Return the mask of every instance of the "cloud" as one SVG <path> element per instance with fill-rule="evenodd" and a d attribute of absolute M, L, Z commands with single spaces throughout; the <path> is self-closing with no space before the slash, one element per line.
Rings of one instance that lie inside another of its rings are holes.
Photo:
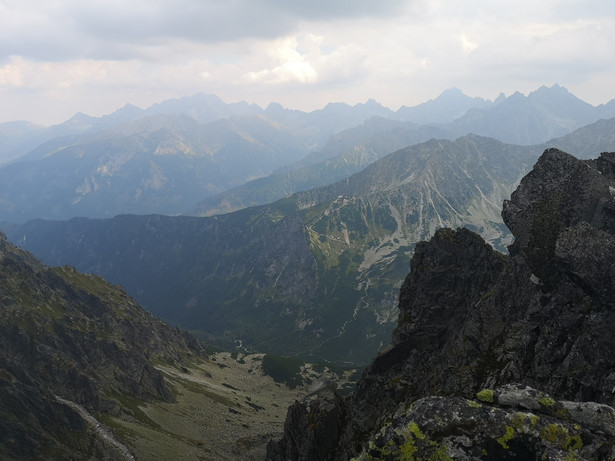
<path fill-rule="evenodd" d="M 300 52 L 297 48 L 297 41 L 296 37 L 286 37 L 286 38 L 275 41 L 269 51 L 269 55 L 276 64 L 273 68 L 256 71 L 251 71 L 246 74 L 244 78 L 251 82 L 274 83 L 283 83 L 295 81 L 301 83 L 312 83 L 317 80 L 318 76 L 316 71 L 305 55 Z"/>
<path fill-rule="evenodd" d="M 60 60 L 69 58 L 124 59 L 135 57 L 152 58 L 151 50 L 168 46 L 169 41 L 181 45 L 183 41 L 210 44 L 248 39 L 276 39 L 293 31 L 300 22 L 321 21 L 367 17 L 387 17 L 398 13 L 407 1 L 401 0 L 390 0 L 380 3 L 367 0 L 350 1 L 338 0 L 303 2 L 280 0 L 135 0 L 131 1 L 109 0 L 66 0 L 54 2 L 40 2 L 33 0 L 7 0 L 0 5 L 0 55 L 15 55 L 35 59 Z M 176 52 L 182 49 L 178 45 Z"/>
<path fill-rule="evenodd" d="M 11 88 L 18 88 L 24 86 L 23 78 L 22 67 L 19 62 L 10 62 L 1 67 L 0 68 L 0 87 Z"/>
<path fill-rule="evenodd" d="M 272 101 L 305 110 L 321 107 L 330 101 L 363 102 L 372 97 L 395 109 L 402 105 L 414 105 L 436 96 L 453 85 L 475 96 L 494 97 L 501 92 L 528 91 L 557 82 L 596 104 L 615 97 L 615 88 L 607 82 L 615 80 L 615 3 L 598 0 L 504 0 L 496 2 L 488 0 L 389 0 L 381 3 L 370 0 L 316 0 L 309 2 L 281 0 L 56 0 L 48 3 L 35 0 L 0 0 L 0 89 L 3 99 L 0 120 L 14 119 L 17 110 L 10 104 L 56 107 L 55 123 L 69 117 L 74 107 L 97 116 L 130 102 L 144 107 L 167 98 L 200 92 L 214 93 L 228 101 L 246 100 L 265 106 Z M 38 117 L 53 110 L 31 112 Z"/>
<path fill-rule="evenodd" d="M 322 85 L 327 84 L 348 83 L 364 77 L 367 72 L 365 65 L 367 54 L 365 48 L 352 44 L 339 44 L 334 48 L 330 45 L 324 47 L 324 37 L 311 34 L 305 37 L 289 36 L 277 40 L 269 47 L 268 54 L 271 59 L 269 67 L 256 71 L 249 71 L 243 77 L 247 82 L 272 84 L 291 83 L 316 84 Z"/>
<path fill-rule="evenodd" d="M 547 24 L 528 24 L 490 35 L 480 34 L 483 38 L 477 48 L 468 56 L 468 67 L 474 72 L 484 72 L 485 76 L 508 75 L 511 79 L 536 81 L 540 77 L 559 78 L 568 80 L 596 72 L 615 69 L 615 35 L 611 32 L 615 26 L 613 19 L 601 19 L 601 24 L 586 20 Z"/>

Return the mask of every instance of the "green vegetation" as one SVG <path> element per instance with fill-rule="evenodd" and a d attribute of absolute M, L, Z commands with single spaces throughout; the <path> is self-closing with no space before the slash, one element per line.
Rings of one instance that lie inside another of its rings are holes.
<path fill-rule="evenodd" d="M 506 431 L 504 435 L 497 439 L 497 441 L 504 449 L 508 450 L 509 448 L 508 442 L 513 438 L 515 434 L 515 430 L 514 428 L 510 426 L 506 426 Z"/>
<path fill-rule="evenodd" d="M 430 439 L 420 428 L 415 422 L 410 422 L 406 428 L 396 429 L 391 427 L 391 425 L 386 425 L 378 436 L 376 441 L 369 441 L 367 450 L 362 453 L 358 458 L 353 458 L 353 460 L 375 461 L 375 460 L 426 461 L 453 461 L 446 446 Z"/>
<path fill-rule="evenodd" d="M 141 423 L 156 429 L 160 429 L 160 425 L 148 417 L 143 411 L 141 407 L 148 405 L 144 402 L 131 396 L 117 392 L 111 392 L 110 397 L 116 400 L 121 404 L 124 409 L 128 409 L 137 420 Z"/>
<path fill-rule="evenodd" d="M 540 437 L 545 440 L 557 445 L 565 450 L 576 451 L 583 447 L 583 442 L 580 434 L 572 434 L 561 424 L 554 423 L 546 426 L 540 431 Z"/>
<path fill-rule="evenodd" d="M 301 367 L 306 363 L 299 359 L 290 357 L 281 357 L 268 354 L 263 357 L 262 366 L 263 371 L 266 375 L 270 376 L 278 383 L 285 383 L 289 388 L 294 388 L 302 384 Z"/>
<path fill-rule="evenodd" d="M 476 394 L 476 397 L 481 401 L 489 403 L 493 403 L 494 401 L 494 395 L 493 390 L 489 389 L 483 389 Z"/>
<path fill-rule="evenodd" d="M 551 407 L 555 405 L 556 403 L 556 401 L 550 397 L 541 397 L 539 400 L 539 402 L 542 406 L 547 407 Z"/>
<path fill-rule="evenodd" d="M 423 439 L 426 437 L 415 422 L 410 422 L 408 426 L 408 430 L 418 439 Z"/>

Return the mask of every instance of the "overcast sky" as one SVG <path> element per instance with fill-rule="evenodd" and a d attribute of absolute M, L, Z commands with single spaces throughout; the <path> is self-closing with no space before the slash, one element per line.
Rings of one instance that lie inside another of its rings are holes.
<path fill-rule="evenodd" d="M 28 120 L 43 124 L 60 123 L 79 111 L 97 116 L 114 111 L 129 102 L 144 108 L 166 99 L 204 92 L 218 95 L 227 102 L 246 101 L 265 107 L 271 102 L 306 111 L 317 109 L 332 101 L 354 104 L 373 98 L 394 110 L 434 98 L 453 85 L 469 95 L 493 99 L 501 92 L 508 95 L 518 90 L 526 94 L 542 86 L 558 83 L 582 99 L 595 105 L 615 99 L 615 1 L 609 0 L 153 0 L 0 0 L 0 121 Z"/>

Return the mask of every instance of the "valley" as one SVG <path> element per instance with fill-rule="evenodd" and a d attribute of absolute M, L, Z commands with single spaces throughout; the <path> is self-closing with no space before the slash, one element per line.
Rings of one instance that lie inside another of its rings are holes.
<path fill-rule="evenodd" d="M 288 406 L 327 385 L 341 386 L 348 385 L 352 371 L 339 375 L 330 371 L 314 371 L 307 363 L 301 373 L 301 386 L 290 388 L 283 383 L 276 383 L 273 378 L 265 374 L 262 367 L 263 354 L 248 355 L 225 353 L 213 353 L 207 360 L 179 369 L 163 365 L 157 366 L 173 390 L 175 398 L 173 403 L 155 402 L 134 402 L 132 408 L 134 414 L 117 417 L 105 415 L 102 420 L 127 443 L 138 459 L 170 458 L 220 460 L 241 460 L 264 459 L 266 446 L 269 441 L 281 437 Z"/>
<path fill-rule="evenodd" d="M 0 391 L 0 456 L 4 459 L 64 459 L 68 457 L 104 459 L 168 459 L 177 456 L 183 459 L 251 459 L 264 457 L 267 442 L 281 436 L 287 408 L 292 402 L 325 389 L 348 393 L 358 378 L 358 370 L 262 354 L 242 354 L 205 349 L 186 332 L 170 327 L 141 308 L 122 290 L 95 276 L 82 274 L 70 267 L 47 267 L 27 252 L 13 246 L 0 234 Z"/>
<path fill-rule="evenodd" d="M 472 136 L 453 141 L 431 141 L 398 151 L 370 165 L 364 171 L 332 185 L 306 191 L 270 204 L 210 218 L 123 215 L 109 220 L 30 221 L 7 232 L 11 238 L 52 265 L 70 264 L 84 272 L 96 273 L 125 287 L 141 304 L 164 319 L 194 332 L 203 340 L 230 349 L 240 341 L 247 351 L 261 351 L 363 365 L 387 342 L 395 321 L 398 289 L 406 273 L 413 246 L 441 227 L 470 226 L 489 236 L 492 244 L 503 251 L 511 237 L 503 226 L 496 203 L 501 202 L 533 160 L 533 149 L 507 145 L 485 138 Z"/>

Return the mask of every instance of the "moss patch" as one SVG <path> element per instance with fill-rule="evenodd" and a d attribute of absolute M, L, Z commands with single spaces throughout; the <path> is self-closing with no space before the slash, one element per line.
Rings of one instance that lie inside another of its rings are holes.
<path fill-rule="evenodd" d="M 501 437 L 497 439 L 497 441 L 504 449 L 508 450 L 509 448 L 508 442 L 513 438 L 515 434 L 515 430 L 514 428 L 510 426 L 506 426 L 506 433 Z"/>
<path fill-rule="evenodd" d="M 476 394 L 476 397 L 481 401 L 489 403 L 493 403 L 494 401 L 494 394 L 493 390 L 487 389 L 483 389 Z"/>

